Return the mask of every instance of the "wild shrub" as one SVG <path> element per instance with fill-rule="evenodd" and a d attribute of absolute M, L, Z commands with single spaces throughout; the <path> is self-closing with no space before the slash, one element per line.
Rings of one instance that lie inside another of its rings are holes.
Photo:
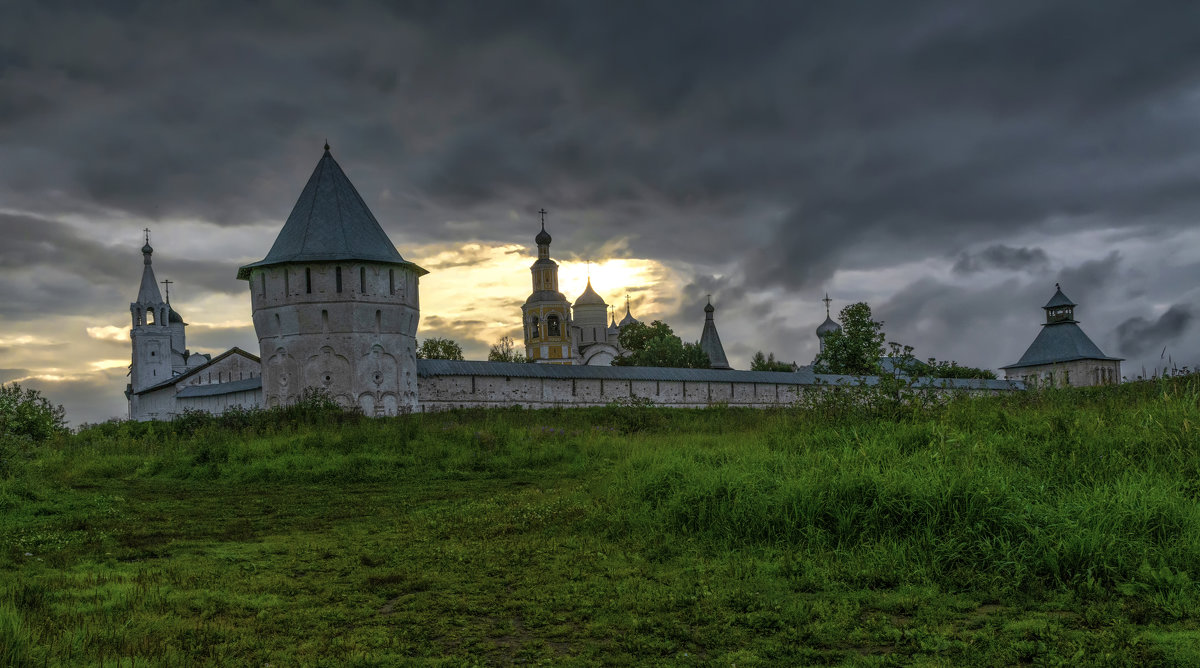
<path fill-rule="evenodd" d="M 22 387 L 17 383 L 0 386 L 0 434 L 5 434 L 20 438 L 25 437 L 36 443 L 44 442 L 54 436 L 66 433 L 65 411 L 61 405 L 54 405 L 36 390 Z"/>

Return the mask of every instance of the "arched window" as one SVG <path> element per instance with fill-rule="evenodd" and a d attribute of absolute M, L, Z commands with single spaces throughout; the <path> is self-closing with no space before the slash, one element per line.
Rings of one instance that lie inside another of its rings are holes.
<path fill-rule="evenodd" d="M 548 336 L 556 337 L 561 335 L 560 321 L 557 315 L 552 315 L 547 316 L 547 322 Z"/>
<path fill-rule="evenodd" d="M 146 324 L 153 325 L 151 324 L 156 324 L 157 320 L 156 314 L 157 314 L 156 310 L 152 308 L 146 310 L 146 316 L 147 314 Z"/>
<path fill-rule="evenodd" d="M 540 327 L 539 320 L 537 316 L 532 316 L 530 322 L 530 326 L 531 338 L 537 339 L 541 336 L 540 331 Z"/>

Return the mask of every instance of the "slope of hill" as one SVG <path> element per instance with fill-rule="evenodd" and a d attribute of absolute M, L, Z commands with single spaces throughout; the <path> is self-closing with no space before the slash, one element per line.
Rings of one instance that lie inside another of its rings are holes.
<path fill-rule="evenodd" d="M 1109 387 L 901 406 L 835 392 L 788 410 L 674 410 L 643 407 L 429 414 L 371 421 L 316 405 L 215 419 L 191 415 L 170 424 L 115 423 L 93 426 L 33 451 L 8 449 L 0 478 L 0 664 L 388 665 L 405 662 L 696 665 L 865 664 L 1200 663 L 1200 376 Z"/>

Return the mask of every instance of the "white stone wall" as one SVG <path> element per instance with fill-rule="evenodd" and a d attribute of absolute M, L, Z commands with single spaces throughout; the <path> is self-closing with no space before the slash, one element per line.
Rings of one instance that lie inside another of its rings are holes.
<path fill-rule="evenodd" d="M 425 412 L 458 408 L 520 406 L 527 408 L 542 408 L 576 406 L 601 406 L 620 400 L 647 399 L 659 406 L 698 408 L 717 404 L 761 408 L 791 404 L 799 399 L 806 386 L 790 384 L 704 381 L 670 381 L 615 379 L 510 378 L 499 376 L 446 375 L 421 377 L 419 387 L 419 410 Z"/>
<path fill-rule="evenodd" d="M 202 397 L 187 397 L 177 398 L 176 403 L 177 410 L 181 413 L 186 410 L 200 410 L 216 415 L 221 415 L 228 409 L 236 407 L 247 409 L 262 407 L 262 392 L 260 388 L 254 390 Z"/>
<path fill-rule="evenodd" d="M 1120 361 L 1087 359 L 1054 364 L 1040 365 L 1006 370 L 1006 379 L 1025 381 L 1027 387 L 1084 387 L 1118 383 L 1121 381 Z"/>
<path fill-rule="evenodd" d="M 306 387 L 323 388 L 344 406 L 359 406 L 366 415 L 391 415 L 415 409 L 417 398 L 415 336 L 419 318 L 418 274 L 402 265 L 350 262 L 284 265 L 253 269 L 249 281 L 252 298 L 253 319 L 261 350 L 264 402 L 268 407 L 296 402 Z M 341 291 L 337 284 L 337 269 L 341 268 Z"/>

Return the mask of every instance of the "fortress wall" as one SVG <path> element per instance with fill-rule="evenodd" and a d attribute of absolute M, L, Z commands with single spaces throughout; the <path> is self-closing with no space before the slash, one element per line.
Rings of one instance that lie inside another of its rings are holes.
<path fill-rule="evenodd" d="M 733 406 L 760 408 L 787 406 L 799 400 L 804 392 L 825 391 L 831 384 L 673 380 L 525 377 L 478 374 L 421 375 L 418 382 L 418 411 L 429 412 L 461 408 L 484 408 L 518 406 L 529 408 L 603 406 L 614 402 L 647 401 L 659 406 L 686 408 L 701 408 L 717 404 Z M 993 395 L 1022 388 L 998 381 L 981 381 L 973 385 L 954 388 L 929 388 L 932 392 L 947 397 L 958 392 L 980 395 Z"/>
<path fill-rule="evenodd" d="M 795 401 L 802 391 L 801 386 L 770 383 L 742 383 L 662 380 L 526 378 L 517 377 L 445 375 L 420 377 L 418 385 L 418 410 L 424 412 L 463 408 L 478 408 L 520 406 L 527 408 L 602 406 L 616 401 L 648 400 L 657 405 L 686 408 L 700 408 L 716 404 L 762 408 L 784 405 Z"/>

